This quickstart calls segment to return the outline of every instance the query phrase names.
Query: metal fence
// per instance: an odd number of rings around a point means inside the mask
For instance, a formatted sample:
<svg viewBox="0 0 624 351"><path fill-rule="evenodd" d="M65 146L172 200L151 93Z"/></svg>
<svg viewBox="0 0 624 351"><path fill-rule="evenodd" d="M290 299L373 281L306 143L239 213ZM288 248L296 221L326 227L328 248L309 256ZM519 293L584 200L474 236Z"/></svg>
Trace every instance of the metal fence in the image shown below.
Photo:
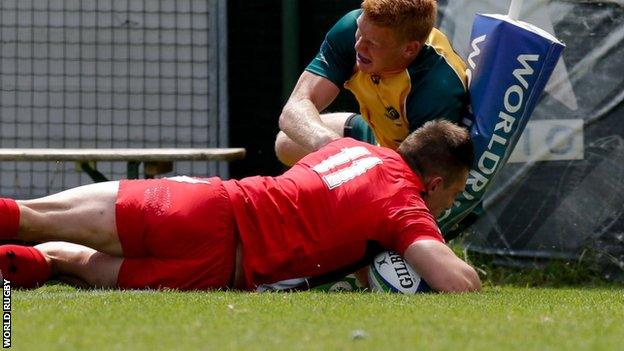
<svg viewBox="0 0 624 351"><path fill-rule="evenodd" d="M1 0L0 5L0 146L6 148L57 147L77 148L170 147L227 147L226 1L216 0ZM29 199L92 181L79 171L73 163L28 162L1 162L0 167L0 195ZM174 174L227 176L227 165L223 163L178 162ZM98 163L98 169L110 178L119 179L125 176L125 163Z"/></svg>

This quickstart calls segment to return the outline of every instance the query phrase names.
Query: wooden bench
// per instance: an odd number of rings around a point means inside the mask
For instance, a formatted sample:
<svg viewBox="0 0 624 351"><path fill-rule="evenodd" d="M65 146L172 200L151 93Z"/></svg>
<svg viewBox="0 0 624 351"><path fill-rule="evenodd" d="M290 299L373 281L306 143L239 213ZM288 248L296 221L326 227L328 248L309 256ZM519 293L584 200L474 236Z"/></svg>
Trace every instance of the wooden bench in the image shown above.
<svg viewBox="0 0 624 351"><path fill-rule="evenodd" d="M75 149L64 148L60 149L50 148L43 149L13 148L0 148L0 161L73 161L78 163L81 169L97 182L109 180L97 170L95 163L99 161L127 161L127 173L128 179L138 179L140 163L144 162L144 174L146 178L152 178L159 174L170 172L173 168L173 161L228 161L245 158L245 148L147 148Z"/></svg>

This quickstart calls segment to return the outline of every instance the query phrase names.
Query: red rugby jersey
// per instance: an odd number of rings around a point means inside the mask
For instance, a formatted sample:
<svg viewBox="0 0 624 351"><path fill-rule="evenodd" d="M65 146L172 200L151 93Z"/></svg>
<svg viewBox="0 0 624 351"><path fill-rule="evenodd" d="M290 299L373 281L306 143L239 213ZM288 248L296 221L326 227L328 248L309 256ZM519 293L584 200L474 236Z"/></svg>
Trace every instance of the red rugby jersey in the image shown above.
<svg viewBox="0 0 624 351"><path fill-rule="evenodd" d="M435 220L422 199L423 183L395 151L375 146L348 138L343 138L330 143L318 151L307 156L280 177L254 177L223 182L231 198L237 222L242 246L243 266L247 287L254 290L257 285L271 283L286 279L326 274L356 262L364 256L368 241L374 241L387 249L393 250L403 255L408 246L416 240L426 239L443 240Z"/></svg>

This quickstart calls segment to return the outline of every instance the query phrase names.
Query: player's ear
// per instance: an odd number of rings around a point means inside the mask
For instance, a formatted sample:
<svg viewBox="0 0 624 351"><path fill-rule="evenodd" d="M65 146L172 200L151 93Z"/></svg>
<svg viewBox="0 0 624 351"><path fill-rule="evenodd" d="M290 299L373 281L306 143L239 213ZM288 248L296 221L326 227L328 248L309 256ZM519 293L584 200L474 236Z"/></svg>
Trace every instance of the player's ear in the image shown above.
<svg viewBox="0 0 624 351"><path fill-rule="evenodd" d="M404 49L404 56L407 58L413 58L417 56L419 52L421 47L421 43L419 41L415 40L411 40L406 43Z"/></svg>
<svg viewBox="0 0 624 351"><path fill-rule="evenodd" d="M431 193L436 191L437 189L443 185L443 178L439 176L434 176L428 178L425 185L427 192L427 193Z"/></svg>

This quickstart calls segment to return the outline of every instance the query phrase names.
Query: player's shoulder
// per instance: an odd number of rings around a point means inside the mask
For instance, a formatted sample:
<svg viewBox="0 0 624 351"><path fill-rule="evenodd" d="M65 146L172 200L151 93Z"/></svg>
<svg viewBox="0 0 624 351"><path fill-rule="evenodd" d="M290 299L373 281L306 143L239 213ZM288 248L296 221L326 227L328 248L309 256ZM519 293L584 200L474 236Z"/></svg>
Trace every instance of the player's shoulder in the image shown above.
<svg viewBox="0 0 624 351"><path fill-rule="evenodd" d="M297 165L301 165L316 168L314 165L329 158L338 158L341 156L347 160L358 155L355 154L365 154L369 153L367 146L372 146L348 137L343 137L331 141L316 151L310 153L297 162Z"/></svg>
<svg viewBox="0 0 624 351"><path fill-rule="evenodd" d="M466 63L455 51L445 34L438 29L434 28L422 48L416 59L412 62L408 68L408 72L412 80L417 84L422 82L429 83L444 83L444 88L448 88L448 86L455 86L466 92L467 88Z"/></svg>
<svg viewBox="0 0 624 351"><path fill-rule="evenodd" d="M357 30L357 20L362 10L354 10L349 12L339 19L331 29L327 33L324 41L322 45L322 50L332 52L336 55L342 56L343 55L349 56L354 53L355 39L355 34ZM327 46L331 46L331 50L327 47Z"/></svg>
<svg viewBox="0 0 624 351"><path fill-rule="evenodd" d="M334 26L336 30L353 30L357 29L357 18L362 14L362 9L356 9L347 13L341 18L337 22L335 26Z"/></svg>
<svg viewBox="0 0 624 351"><path fill-rule="evenodd" d="M466 67L465 63L453 49L449 41L443 33L435 28L418 56L408 68L411 84L411 90L408 96L406 105L410 124L410 130L417 128L427 121L432 119L443 118L456 122L460 121L468 103Z"/></svg>
<svg viewBox="0 0 624 351"><path fill-rule="evenodd" d="M348 13L338 20L334 25L327 33L321 45L319 52L306 68L306 71L328 79L340 88L353 72L355 64L355 33L357 29L357 19L362 10L353 10Z"/></svg>
<svg viewBox="0 0 624 351"><path fill-rule="evenodd" d="M379 163L383 163L385 168L391 164L396 164L395 168L400 168L403 162L401 157L396 151L389 148L374 145L348 137L336 139L327 144L317 151L310 154L303 158L299 163L310 165L326 159L328 164L335 162L344 162L373 157L379 159Z"/></svg>
<svg viewBox="0 0 624 351"><path fill-rule="evenodd" d="M344 44L345 45L352 45L355 41L355 33L357 29L357 19L360 15L362 10L358 9L349 12L339 19L334 25L327 33L325 40L325 44L338 45Z"/></svg>
<svg viewBox="0 0 624 351"><path fill-rule="evenodd" d="M362 141L357 140L351 137L342 137L333 140L326 144L326 145L322 148L333 147L356 146L357 145L365 147L377 147L373 145Z"/></svg>
<svg viewBox="0 0 624 351"><path fill-rule="evenodd" d="M358 147L366 149L373 153L380 154L394 155L398 155L395 150L377 145L375 145L349 137L341 137L343 138L336 139L326 145L327 146L332 146L336 148L353 147Z"/></svg>

